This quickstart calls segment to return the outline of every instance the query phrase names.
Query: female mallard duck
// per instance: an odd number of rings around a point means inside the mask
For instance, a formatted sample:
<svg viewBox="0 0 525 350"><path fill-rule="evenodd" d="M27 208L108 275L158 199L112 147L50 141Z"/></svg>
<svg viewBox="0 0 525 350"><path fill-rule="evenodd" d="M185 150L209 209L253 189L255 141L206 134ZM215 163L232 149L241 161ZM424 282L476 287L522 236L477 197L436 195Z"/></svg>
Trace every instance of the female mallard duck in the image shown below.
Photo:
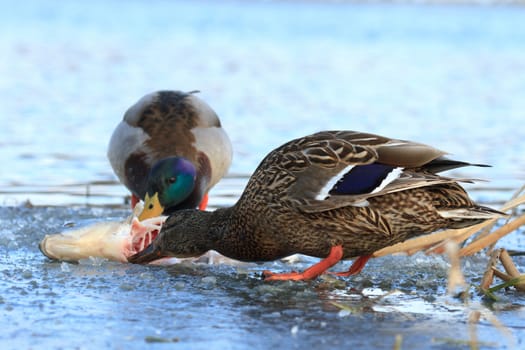
<svg viewBox="0 0 525 350"><path fill-rule="evenodd" d="M169 214L181 209L205 208L207 201L207 193L226 173L231 163L232 149L229 138L221 127L221 123L215 112L192 92L188 93L177 91L158 91L145 96L127 110L122 121L117 127L112 136L109 144L108 155L112 167L120 180L132 193L132 205L134 206L139 198L145 200L144 210L140 216L141 220L163 214Z"/></svg>
<svg viewBox="0 0 525 350"><path fill-rule="evenodd" d="M439 229L466 227L487 219L500 216L499 212L475 204L456 181L467 181L438 176L438 172L471 164L443 158L444 152L422 144L351 131L324 131L288 142L267 155L250 179L239 201L232 207L209 212L190 210L178 211L168 218L155 240L143 251L129 258L129 262L144 263L166 256L188 257L201 255L209 250L215 250L224 255L238 260L251 261L273 260L297 253L326 258L304 271L280 274L265 272L266 280L301 279L313 279L342 259L359 257L348 271L338 274L346 276L360 272L373 252L415 236L429 233Z"/></svg>

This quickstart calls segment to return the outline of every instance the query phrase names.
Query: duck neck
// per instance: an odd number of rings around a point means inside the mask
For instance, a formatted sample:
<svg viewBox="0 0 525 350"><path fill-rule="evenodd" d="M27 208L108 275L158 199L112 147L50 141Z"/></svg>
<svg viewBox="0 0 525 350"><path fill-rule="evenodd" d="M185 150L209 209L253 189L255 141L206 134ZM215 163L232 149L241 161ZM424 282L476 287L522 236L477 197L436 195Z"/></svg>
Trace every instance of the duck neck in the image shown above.
<svg viewBox="0 0 525 350"><path fill-rule="evenodd" d="M168 250L174 252L176 257L188 257L197 256L203 254L209 250L220 250L221 242L227 234L228 228L228 209L219 209L215 211L202 211L194 209L178 211L167 220L173 220L171 237L175 238L169 244ZM177 226L181 223L182 227Z"/></svg>
<svg viewBox="0 0 525 350"><path fill-rule="evenodd" d="M240 233L235 228L234 221L235 223L235 206L227 208L221 208L209 213L211 214L207 225L207 236L209 245L207 250L214 250L222 254L232 258L239 258L237 250L236 243L243 240L237 237Z"/></svg>

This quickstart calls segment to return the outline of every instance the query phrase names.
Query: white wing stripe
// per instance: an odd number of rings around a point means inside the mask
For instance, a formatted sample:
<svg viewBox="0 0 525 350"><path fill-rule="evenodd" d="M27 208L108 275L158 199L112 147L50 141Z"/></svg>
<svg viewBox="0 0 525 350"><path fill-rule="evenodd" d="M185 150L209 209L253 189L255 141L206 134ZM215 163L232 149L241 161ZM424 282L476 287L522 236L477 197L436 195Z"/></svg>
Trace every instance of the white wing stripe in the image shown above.
<svg viewBox="0 0 525 350"><path fill-rule="evenodd" d="M325 185L324 185L314 199L319 200L325 200L328 196L330 191L343 176L350 171L353 167L353 165L348 165L337 174L333 177L329 179Z"/></svg>
<svg viewBox="0 0 525 350"><path fill-rule="evenodd" d="M394 181L400 177L404 169L400 167L399 167L392 169L392 171L388 173L387 177L382 181L380 185L371 192L372 193L376 193L382 191L386 186Z"/></svg>

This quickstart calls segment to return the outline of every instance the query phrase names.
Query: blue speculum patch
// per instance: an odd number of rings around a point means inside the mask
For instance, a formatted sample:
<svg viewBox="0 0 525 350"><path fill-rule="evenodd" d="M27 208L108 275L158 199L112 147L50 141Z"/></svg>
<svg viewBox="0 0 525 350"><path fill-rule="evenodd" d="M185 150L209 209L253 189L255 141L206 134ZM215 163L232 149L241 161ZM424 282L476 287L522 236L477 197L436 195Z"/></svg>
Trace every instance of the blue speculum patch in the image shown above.
<svg viewBox="0 0 525 350"><path fill-rule="evenodd" d="M378 188L392 170L397 168L393 166L375 163L354 167L347 173L346 173L330 192L330 194L353 195L371 193L374 189Z"/></svg>

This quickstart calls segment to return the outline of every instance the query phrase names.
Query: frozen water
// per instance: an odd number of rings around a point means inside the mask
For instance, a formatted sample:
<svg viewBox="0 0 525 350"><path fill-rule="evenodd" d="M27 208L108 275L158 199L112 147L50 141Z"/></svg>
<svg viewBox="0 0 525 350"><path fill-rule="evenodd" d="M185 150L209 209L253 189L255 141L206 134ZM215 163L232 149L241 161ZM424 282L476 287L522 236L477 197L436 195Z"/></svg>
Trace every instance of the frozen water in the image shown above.
<svg viewBox="0 0 525 350"><path fill-rule="evenodd" d="M525 303L524 296L511 291L498 293L501 299L497 304L483 303L472 287L470 304L445 295L447 264L442 257L417 255L413 257L388 257L372 260L360 275L345 280L326 276L312 282L267 283L261 280L260 272L265 269L285 271L304 268L317 259L303 257L290 263L278 261L262 264L246 264L240 274L235 266L184 263L171 266L140 266L103 261L85 261L80 264L59 263L48 260L38 250L37 245L45 234L62 230L64 222L81 223L92 220L108 220L128 214L127 209L69 208L38 208L6 207L0 214L3 230L8 230L18 239L18 247L0 247L0 308L2 312L0 342L2 348L75 347L142 348L148 343L176 343L185 348L230 348L234 349L280 347L288 348L341 346L345 347L391 349L396 335L403 335L403 349L432 348L437 342L446 348L449 343L469 340L468 316L474 309L493 313L508 329L515 341L524 341L521 321ZM504 347L512 342L488 321L483 321L476 331L480 341ZM467 282L477 285L486 263L486 258L478 256L463 261ZM18 226L5 228L12 218L17 218ZM518 266L523 269L525 261L517 259ZM348 267L349 262L345 262L338 269Z"/></svg>

